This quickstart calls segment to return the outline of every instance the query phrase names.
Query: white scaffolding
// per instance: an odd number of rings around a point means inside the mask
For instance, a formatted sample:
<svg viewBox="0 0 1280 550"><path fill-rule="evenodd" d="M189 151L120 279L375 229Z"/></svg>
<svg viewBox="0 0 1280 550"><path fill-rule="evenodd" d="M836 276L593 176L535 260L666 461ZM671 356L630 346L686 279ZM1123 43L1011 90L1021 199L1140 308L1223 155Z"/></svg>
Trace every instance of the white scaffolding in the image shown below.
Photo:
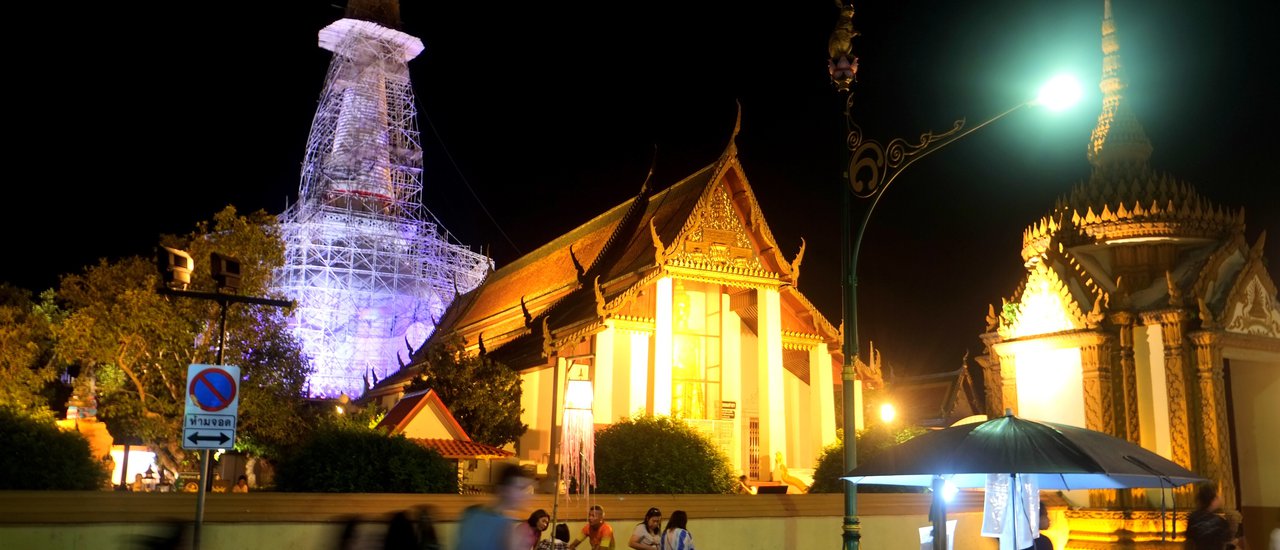
<svg viewBox="0 0 1280 550"><path fill-rule="evenodd" d="M454 241L422 207L422 154L416 122L416 110L406 62L423 51L420 39L368 21L344 18L320 31L320 45L334 53L309 136L301 177L299 200L280 215L287 250L284 266L276 273L275 287L297 302L291 323L316 369L308 384L311 396L361 395L373 377L380 378L397 371L411 349L421 345L455 295L477 287L492 267L492 260Z"/></svg>

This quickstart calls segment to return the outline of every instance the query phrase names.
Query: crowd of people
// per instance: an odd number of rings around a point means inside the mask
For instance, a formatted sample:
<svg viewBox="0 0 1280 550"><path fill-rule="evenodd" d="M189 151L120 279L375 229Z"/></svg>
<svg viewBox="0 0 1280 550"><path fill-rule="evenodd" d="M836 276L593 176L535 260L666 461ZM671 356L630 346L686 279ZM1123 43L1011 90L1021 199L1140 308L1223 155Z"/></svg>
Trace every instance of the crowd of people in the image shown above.
<svg viewBox="0 0 1280 550"><path fill-rule="evenodd" d="M489 506L471 506L464 512L459 523L455 548L460 550L611 550L619 548L613 527L605 520L605 511L601 505L593 505L588 510L588 520L577 535L570 541L570 527L564 523L557 524L550 538L545 535L551 524L551 517L545 510L537 509L524 521L512 523L510 514L522 508L529 498L533 481L522 473L518 467L510 466L499 472L496 487L496 500ZM626 548L633 550L695 550L693 536L688 530L688 516L682 509L674 511L662 527L663 513L655 507L647 510L642 521L636 524L626 542Z"/></svg>

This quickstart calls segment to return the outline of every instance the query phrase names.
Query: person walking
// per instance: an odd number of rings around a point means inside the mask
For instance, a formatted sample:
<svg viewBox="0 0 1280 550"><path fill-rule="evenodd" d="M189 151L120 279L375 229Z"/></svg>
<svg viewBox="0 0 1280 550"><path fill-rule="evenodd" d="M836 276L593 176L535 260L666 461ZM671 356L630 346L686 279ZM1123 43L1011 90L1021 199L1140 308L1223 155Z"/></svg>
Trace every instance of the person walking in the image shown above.
<svg viewBox="0 0 1280 550"><path fill-rule="evenodd" d="M516 529L517 533L518 545L522 550L531 550L537 545L543 534L547 529L550 523L550 515L543 509L537 509L531 514L527 520L517 525Z"/></svg>
<svg viewBox="0 0 1280 550"><path fill-rule="evenodd" d="M605 515L603 508L598 505L594 505L589 508L588 524L582 528L581 537L569 543L568 548L574 550L585 540L589 542L591 550L610 549L615 548L615 540L612 527L604 521Z"/></svg>
<svg viewBox="0 0 1280 550"><path fill-rule="evenodd" d="M687 531L687 514L682 510L675 510L669 519L660 541L660 550L695 550L693 539L692 535Z"/></svg>
<svg viewBox="0 0 1280 550"><path fill-rule="evenodd" d="M1223 550L1229 548L1234 548L1235 542L1231 528L1226 519L1219 514L1222 504L1221 498L1217 491L1216 485L1209 483L1205 483L1198 486L1196 497L1198 507L1188 516L1185 534L1188 542L1188 548L1196 550Z"/></svg>
<svg viewBox="0 0 1280 550"><path fill-rule="evenodd" d="M520 548L513 520L508 515L524 506L530 495L532 480L524 474L517 465L507 464L499 471L496 489L496 501L490 506L474 505L467 508L460 519L457 533L456 550L515 550ZM522 550L527 550L531 545L526 545Z"/></svg>
<svg viewBox="0 0 1280 550"><path fill-rule="evenodd" d="M636 525L629 540L629 547L633 550L660 550L660 542L662 513L658 508L652 507L646 513L643 521Z"/></svg>

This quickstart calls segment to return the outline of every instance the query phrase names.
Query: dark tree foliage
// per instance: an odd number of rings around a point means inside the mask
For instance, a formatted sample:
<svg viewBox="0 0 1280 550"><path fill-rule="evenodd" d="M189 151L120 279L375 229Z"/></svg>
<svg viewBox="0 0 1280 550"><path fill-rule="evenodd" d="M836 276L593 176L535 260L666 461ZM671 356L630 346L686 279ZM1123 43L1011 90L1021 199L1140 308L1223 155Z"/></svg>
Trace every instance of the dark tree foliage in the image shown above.
<svg viewBox="0 0 1280 550"><path fill-rule="evenodd" d="M637 416L614 423L596 434L595 465L597 484L596 492L604 494L706 494L731 493L735 482L730 462L711 440L681 420L668 417Z"/></svg>
<svg viewBox="0 0 1280 550"><path fill-rule="evenodd" d="M56 389L54 383L58 374L53 351L53 327L56 321L33 300L29 292L0 282L0 403L27 414L52 418L53 414L51 404Z"/></svg>
<svg viewBox="0 0 1280 550"><path fill-rule="evenodd" d="M0 449L5 449L0 455L0 490L93 490L101 488L110 474L103 463L93 458L88 441L78 433L59 430L50 420L35 418L6 407L0 407Z"/></svg>
<svg viewBox="0 0 1280 550"><path fill-rule="evenodd" d="M823 449L814 470L814 481L808 493L830 493L843 492L846 481L839 478L844 475L844 442L842 433L838 432L837 442ZM878 424L858 433L856 445L857 459L859 464L871 459L885 449L904 442L926 431L922 428L911 426L895 430L882 424ZM918 488L875 485L860 485L858 492L921 492Z"/></svg>
<svg viewBox="0 0 1280 550"><path fill-rule="evenodd" d="M391 436L360 425L329 422L310 433L304 444L292 450L277 464L277 490L297 492L374 493L458 493L458 471L455 463L442 457L434 450L428 449L400 435Z"/></svg>
<svg viewBox="0 0 1280 550"><path fill-rule="evenodd" d="M461 426L474 441L497 447L516 442L528 428L521 421L521 382L517 372L483 354L469 356L465 351L465 343L456 333L439 337L428 347L420 375L411 382L405 392L433 389Z"/></svg>

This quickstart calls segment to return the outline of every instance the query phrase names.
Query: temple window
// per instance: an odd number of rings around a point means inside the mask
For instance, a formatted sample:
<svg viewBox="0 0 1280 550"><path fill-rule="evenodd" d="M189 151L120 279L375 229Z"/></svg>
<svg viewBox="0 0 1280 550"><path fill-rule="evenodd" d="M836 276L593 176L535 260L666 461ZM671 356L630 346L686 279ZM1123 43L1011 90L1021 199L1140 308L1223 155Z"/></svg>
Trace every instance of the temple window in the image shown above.
<svg viewBox="0 0 1280 550"><path fill-rule="evenodd" d="M721 298L719 285L687 281L675 279L673 293L672 378L672 416L690 419L707 419L719 414L721 389Z"/></svg>

